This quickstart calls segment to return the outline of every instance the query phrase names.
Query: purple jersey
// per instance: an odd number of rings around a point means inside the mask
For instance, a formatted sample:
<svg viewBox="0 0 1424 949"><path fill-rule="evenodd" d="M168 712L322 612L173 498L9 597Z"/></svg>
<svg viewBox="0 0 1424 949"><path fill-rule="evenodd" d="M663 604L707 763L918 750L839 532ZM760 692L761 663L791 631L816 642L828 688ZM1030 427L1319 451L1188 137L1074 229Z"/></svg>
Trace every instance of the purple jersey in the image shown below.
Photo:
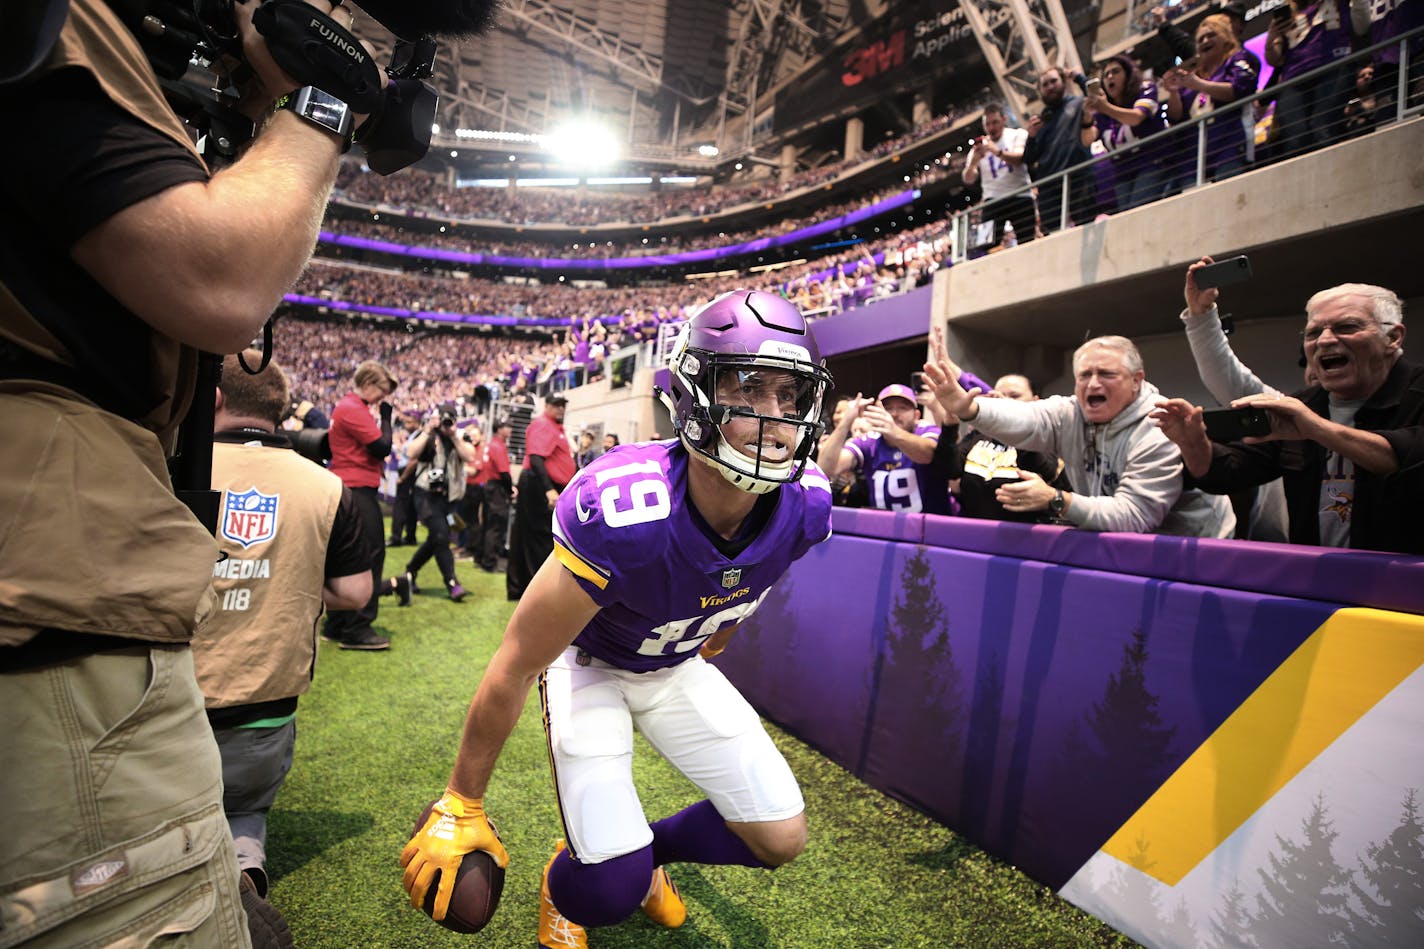
<svg viewBox="0 0 1424 949"><path fill-rule="evenodd" d="M1350 54L1351 44L1350 14L1348 0L1318 0L1313 4L1306 6L1291 22L1288 34L1289 50L1276 82L1281 83Z"/></svg>
<svg viewBox="0 0 1424 949"><path fill-rule="evenodd" d="M579 472L559 497L554 517L555 556L602 609L573 641L590 655L622 669L638 672L673 666L693 657L708 636L749 616L789 566L830 534L831 493L828 478L811 462L799 482L777 488L773 513L753 541L730 559L717 548L691 509L687 496L688 453L678 441L623 446L600 457Z"/></svg>
<svg viewBox="0 0 1424 949"><path fill-rule="evenodd" d="M853 439L844 446L856 457L856 464L869 483L872 506L878 509L948 515L952 513L947 479L935 473L929 463L914 463L882 438L878 432ZM937 442L941 427L931 422L919 422L914 433Z"/></svg>
<svg viewBox="0 0 1424 949"><path fill-rule="evenodd" d="M1136 96L1128 107L1143 114L1145 118L1136 126L1130 126L1102 113L1095 113L1093 120L1104 148L1134 169L1146 165L1158 163L1163 156L1162 145L1144 147L1137 144L1142 140L1166 128L1167 124L1158 101L1157 85L1153 82L1143 82Z"/></svg>
<svg viewBox="0 0 1424 949"><path fill-rule="evenodd" d="M1368 5L1370 12L1369 45L1374 45L1406 33L1424 23L1424 4L1416 0L1369 0ZM1395 45L1377 51L1373 56L1374 62L1399 64L1400 56L1399 46ZM1409 45L1412 62L1424 47L1424 40L1417 36Z"/></svg>
<svg viewBox="0 0 1424 949"><path fill-rule="evenodd" d="M1241 113L1234 112L1220 120L1210 123L1207 128L1207 169L1209 174L1220 166L1246 155L1246 140ZM1259 78L1255 68L1240 49L1230 55L1206 80L1215 83L1230 83L1234 94L1234 101L1255 94ZM1183 96L1190 95L1188 108L1192 119L1205 114L1218 106L1226 106L1226 101L1217 101L1205 93L1193 93L1184 89Z"/></svg>

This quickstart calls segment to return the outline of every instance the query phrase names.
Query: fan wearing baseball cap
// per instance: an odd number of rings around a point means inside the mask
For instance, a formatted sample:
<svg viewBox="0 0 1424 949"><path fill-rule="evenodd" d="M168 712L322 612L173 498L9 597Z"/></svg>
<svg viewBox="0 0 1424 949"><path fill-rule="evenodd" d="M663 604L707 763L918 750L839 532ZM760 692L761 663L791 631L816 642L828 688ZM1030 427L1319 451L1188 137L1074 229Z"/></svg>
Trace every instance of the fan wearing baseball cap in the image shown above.
<svg viewBox="0 0 1424 949"><path fill-rule="evenodd" d="M872 507L888 510L949 515L953 513L948 481L932 464L940 433L940 424L921 419L916 393L910 386L896 383L885 386L874 400L858 396L850 401L839 422L821 444L817 461L831 479L850 469L862 473L869 484ZM851 427L858 417L870 422L871 432L850 440Z"/></svg>

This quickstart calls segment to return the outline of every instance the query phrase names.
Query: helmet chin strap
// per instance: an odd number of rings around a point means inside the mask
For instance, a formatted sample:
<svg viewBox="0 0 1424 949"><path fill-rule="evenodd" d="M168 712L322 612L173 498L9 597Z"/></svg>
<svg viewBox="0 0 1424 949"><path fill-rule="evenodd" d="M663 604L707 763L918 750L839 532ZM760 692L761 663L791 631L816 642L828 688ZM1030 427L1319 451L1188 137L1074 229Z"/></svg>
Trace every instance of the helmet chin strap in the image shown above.
<svg viewBox="0 0 1424 949"><path fill-rule="evenodd" d="M728 444L726 438L719 432L717 438L717 468L727 480L740 489L755 494L769 493L788 481L794 462L790 460L780 463L755 462ZM736 461L757 464L759 470L770 476L778 476L776 480L770 480L766 477L756 476L737 469L733 463Z"/></svg>
<svg viewBox="0 0 1424 949"><path fill-rule="evenodd" d="M794 446L785 462L770 462L751 457L737 450L728 440L719 426L715 436L715 459L708 458L728 481L740 489L755 494L769 493L781 485L789 482L797 464ZM766 422L760 420L756 441L761 444ZM805 436L798 432L796 439L797 446Z"/></svg>

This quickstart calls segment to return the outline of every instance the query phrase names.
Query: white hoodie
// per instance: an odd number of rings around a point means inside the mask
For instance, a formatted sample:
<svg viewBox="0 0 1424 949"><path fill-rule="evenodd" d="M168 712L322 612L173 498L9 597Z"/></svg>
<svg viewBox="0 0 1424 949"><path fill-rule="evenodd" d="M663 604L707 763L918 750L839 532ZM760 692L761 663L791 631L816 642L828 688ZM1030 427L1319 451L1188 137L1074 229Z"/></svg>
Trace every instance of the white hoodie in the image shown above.
<svg viewBox="0 0 1424 949"><path fill-rule="evenodd" d="M1227 498L1194 490L1183 491L1181 453L1148 416L1161 395L1153 385L1143 381L1137 398L1106 424L1089 424L1082 414L1076 397L1057 396L1034 402L980 398L974 424L980 431L1016 447L1053 453L1063 459L1074 497L1064 517L1075 526L1095 530L1231 538L1236 522Z"/></svg>

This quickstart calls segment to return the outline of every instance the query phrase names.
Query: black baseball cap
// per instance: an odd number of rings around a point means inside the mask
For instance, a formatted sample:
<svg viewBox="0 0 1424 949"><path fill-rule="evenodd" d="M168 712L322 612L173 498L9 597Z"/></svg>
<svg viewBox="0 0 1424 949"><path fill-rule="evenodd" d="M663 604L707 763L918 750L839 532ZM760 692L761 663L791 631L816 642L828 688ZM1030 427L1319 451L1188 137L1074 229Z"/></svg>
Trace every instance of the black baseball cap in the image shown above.
<svg viewBox="0 0 1424 949"><path fill-rule="evenodd" d="M564 395L558 394L548 396L545 400L546 404L562 406L567 404L568 400Z"/></svg>
<svg viewBox="0 0 1424 949"><path fill-rule="evenodd" d="M1230 17L1244 22L1247 18L1247 5L1241 0L1227 0L1229 1L1218 4L1217 11Z"/></svg>

